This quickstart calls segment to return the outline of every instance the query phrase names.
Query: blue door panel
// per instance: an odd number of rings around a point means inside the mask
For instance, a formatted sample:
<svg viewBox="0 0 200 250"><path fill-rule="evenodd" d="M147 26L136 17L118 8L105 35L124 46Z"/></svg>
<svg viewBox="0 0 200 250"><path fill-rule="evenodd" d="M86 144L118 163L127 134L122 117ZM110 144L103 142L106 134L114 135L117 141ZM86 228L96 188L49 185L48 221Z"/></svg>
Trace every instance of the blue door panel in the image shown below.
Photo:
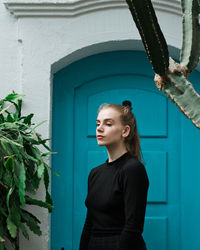
<svg viewBox="0 0 200 250"><path fill-rule="evenodd" d="M97 79L88 82L75 89L75 126L77 125L75 137L75 143L78 145L75 148L75 158L79 157L80 164L74 165L77 174L74 175L75 185L82 182L83 175L86 181L89 169L83 173L83 165L87 165L88 160L85 158L89 154L92 159L98 158L99 164L106 160L106 152L104 147L100 147L93 142L96 141L95 130L97 111L98 106L103 103L122 103L123 100L131 100L138 124L138 130L141 137L141 144L146 142L148 146L142 146L147 171L150 177L151 182L149 190L148 203L151 207L150 219L148 216L148 208L146 221L150 224L151 230L145 227L144 231L144 236L147 241L147 247L151 250L149 244L161 250L165 242L153 241L151 233L152 232L159 237L161 232L167 227L171 221L176 221L176 230L165 231L165 241L168 242L170 233L173 232L171 236L172 240L179 239L179 233L178 229L179 221L177 214L179 205L179 194L176 190L168 197L167 189L168 185L168 169L172 169L173 178L171 178L170 184L174 189L179 183L179 173L177 169L179 166L179 157L173 163L169 164L169 158L176 159L173 156L177 155L178 150L172 151L171 145L172 141L175 148L177 147L178 137L173 130L172 134L168 135L168 101L166 97L155 92L151 88L153 83L150 78L139 75L121 75L119 74ZM86 211L84 204L84 200L86 193L86 189L83 193L83 186L78 186L79 191L74 193L74 211L76 219L73 224L74 228L74 237L73 241L77 250L81 231L80 225L83 224ZM177 124L181 120L178 112L174 109L174 118ZM172 196L176 196L176 201L174 205ZM81 120L81 130L77 127ZM144 80L144 86L140 86ZM91 165L91 168L98 165ZM147 78L149 81L149 86L147 83ZM102 154L96 153L102 151ZM83 201L80 205L80 199ZM155 148L151 150L153 145Z"/></svg>
<svg viewBox="0 0 200 250"><path fill-rule="evenodd" d="M157 216L153 217L146 217L145 220L145 230L143 235L145 239L147 247L147 249L163 250L167 250L168 248L167 246L168 242L167 235L168 227L167 229L168 224L167 217L164 216L160 217ZM151 232L151 236L149 238L149 232ZM159 233L159 238L158 235L158 231Z"/></svg>

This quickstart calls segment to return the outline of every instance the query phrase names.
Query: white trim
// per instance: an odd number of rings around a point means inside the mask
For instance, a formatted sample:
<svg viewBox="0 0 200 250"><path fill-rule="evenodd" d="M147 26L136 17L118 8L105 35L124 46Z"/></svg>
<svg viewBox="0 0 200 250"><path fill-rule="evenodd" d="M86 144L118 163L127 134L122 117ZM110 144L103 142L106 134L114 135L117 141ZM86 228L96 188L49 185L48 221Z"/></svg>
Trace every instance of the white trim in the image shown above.
<svg viewBox="0 0 200 250"><path fill-rule="evenodd" d="M128 8L125 0L4 0L4 3L7 8L14 16L19 17L68 17L68 18L89 13L90 12L95 12L103 9ZM169 12L176 15L181 15L181 9L180 2L177 0L165 1L167 0L154 0L153 3L155 9L160 11Z"/></svg>

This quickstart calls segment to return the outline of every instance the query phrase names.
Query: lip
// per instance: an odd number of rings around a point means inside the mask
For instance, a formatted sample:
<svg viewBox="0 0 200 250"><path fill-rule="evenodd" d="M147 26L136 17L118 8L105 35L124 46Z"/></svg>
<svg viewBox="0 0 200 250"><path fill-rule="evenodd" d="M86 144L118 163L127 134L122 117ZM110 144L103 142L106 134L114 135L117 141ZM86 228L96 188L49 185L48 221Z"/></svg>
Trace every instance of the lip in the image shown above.
<svg viewBox="0 0 200 250"><path fill-rule="evenodd" d="M98 135L97 138L98 139L103 139L105 137L103 136Z"/></svg>

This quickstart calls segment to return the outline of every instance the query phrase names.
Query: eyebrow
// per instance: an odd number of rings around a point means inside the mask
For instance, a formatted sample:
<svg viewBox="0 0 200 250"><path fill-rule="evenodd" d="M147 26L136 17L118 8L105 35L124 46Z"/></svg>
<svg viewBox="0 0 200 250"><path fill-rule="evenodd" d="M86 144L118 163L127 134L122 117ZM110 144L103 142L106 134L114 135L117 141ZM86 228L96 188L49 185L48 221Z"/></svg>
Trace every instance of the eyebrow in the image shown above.
<svg viewBox="0 0 200 250"><path fill-rule="evenodd" d="M105 121L109 121L107 120L115 121L113 119L109 118L105 119L103 120ZM97 119L96 122L101 121Z"/></svg>

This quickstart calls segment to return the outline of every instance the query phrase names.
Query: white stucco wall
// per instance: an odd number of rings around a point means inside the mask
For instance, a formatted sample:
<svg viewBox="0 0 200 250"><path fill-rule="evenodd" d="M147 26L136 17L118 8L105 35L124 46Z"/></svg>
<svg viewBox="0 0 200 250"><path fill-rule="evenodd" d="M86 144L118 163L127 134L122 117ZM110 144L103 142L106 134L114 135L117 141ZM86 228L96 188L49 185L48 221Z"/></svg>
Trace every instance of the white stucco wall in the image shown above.
<svg viewBox="0 0 200 250"><path fill-rule="evenodd" d="M25 1L21 0L11 1L0 0L0 19L1 23L0 28L0 99L13 90L20 93L25 94L24 101L24 112L31 112L35 113L35 122L46 120L48 121L40 127L40 131L44 137L50 137L51 125L51 94L52 76L55 72L76 60L92 54L106 51L126 49L131 49L144 50L140 41L140 37L127 7L122 6L123 1L104 1L99 1L93 0L94 6L90 8L84 7L85 12L75 15L78 11L82 11L81 6L78 0L61 0L53 1L29 0ZM181 44L181 18L178 14L180 9L176 1L171 1L161 0L156 2L156 10L160 24L169 45L180 48ZM41 219L43 235L40 238L31 233L31 239L28 241L21 237L20 242L23 250L47 250L49 246L49 220L47 211L44 209L34 208L33 213ZM50 11L37 12L30 9L35 7L33 6L29 9L25 6L21 14L14 9L12 5L8 5L9 11L2 2L14 3L14 7L17 3L39 3L38 9L45 7ZM62 2L66 8L78 7L70 12L62 12L58 5ZM43 198L43 186L38 197ZM100 9L98 2L102 2L104 8ZM170 4L176 6L175 11L170 8ZM177 53L172 48L171 53ZM53 6L47 3L56 3ZM108 8L109 4L114 8ZM86 0L85 3L92 2ZM53 8L53 12L49 9ZM9 13L13 10L13 14Z"/></svg>
<svg viewBox="0 0 200 250"><path fill-rule="evenodd" d="M18 49L19 45L17 39L17 19L12 16L5 8L2 0L0 0L0 24L1 22L0 29L0 83L1 88L0 93L0 97L2 97L8 93L10 91L12 91L12 89L19 90L19 81L20 83L19 68L20 54Z"/></svg>

